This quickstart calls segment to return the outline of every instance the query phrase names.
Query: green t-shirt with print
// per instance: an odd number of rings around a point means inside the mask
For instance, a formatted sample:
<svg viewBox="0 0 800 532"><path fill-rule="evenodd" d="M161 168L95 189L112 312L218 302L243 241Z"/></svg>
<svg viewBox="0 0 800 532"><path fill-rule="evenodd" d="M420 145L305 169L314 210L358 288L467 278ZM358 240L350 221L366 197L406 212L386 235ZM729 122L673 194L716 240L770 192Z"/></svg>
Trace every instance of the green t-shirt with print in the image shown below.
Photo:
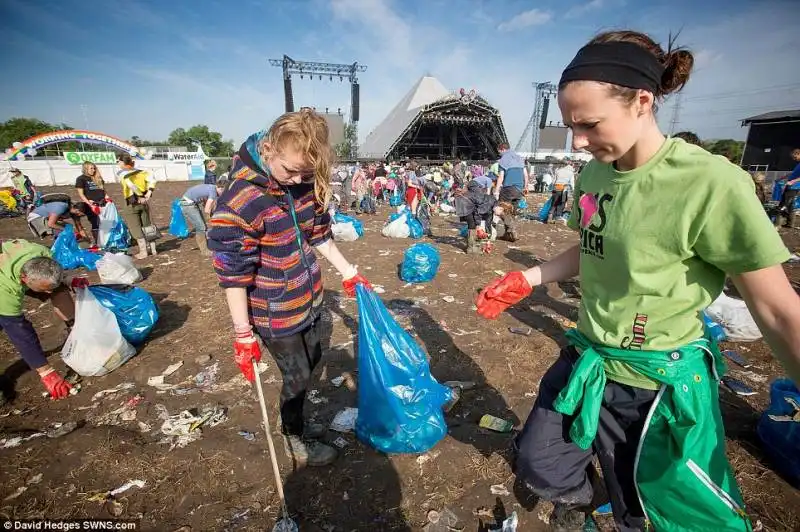
<svg viewBox="0 0 800 532"><path fill-rule="evenodd" d="M583 295L577 327L592 342L613 347L636 350L667 350L682 346L704 335L700 313L721 293L726 276L757 270L784 262L790 255L755 195L753 182L748 174L725 159L679 139L669 138L645 165L627 172L616 171L612 165L593 161L587 164L579 176L572 213L568 225L580 233L580 276ZM608 379L639 387L657 389L654 382L624 365L606 363Z"/></svg>

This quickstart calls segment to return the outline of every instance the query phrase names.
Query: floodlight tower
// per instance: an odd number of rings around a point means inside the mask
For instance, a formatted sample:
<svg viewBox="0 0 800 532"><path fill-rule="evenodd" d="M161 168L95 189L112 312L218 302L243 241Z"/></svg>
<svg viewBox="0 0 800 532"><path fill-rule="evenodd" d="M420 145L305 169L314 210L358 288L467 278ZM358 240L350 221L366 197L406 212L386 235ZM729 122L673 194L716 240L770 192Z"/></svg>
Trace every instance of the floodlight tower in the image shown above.
<svg viewBox="0 0 800 532"><path fill-rule="evenodd" d="M357 73L366 71L367 66L356 63L348 64L327 63L321 62L297 61L284 54L283 59L269 59L270 65L282 68L283 74L285 105L285 112L294 112L294 106L291 75L296 73L302 78L307 74L311 80L316 75L321 81L325 75L332 81L335 76L342 81L346 79L351 83L351 104L349 121L353 132L353 136L351 148L351 154L353 158L357 157L358 136L357 125L359 118L360 90Z"/></svg>
<svg viewBox="0 0 800 532"><path fill-rule="evenodd" d="M515 151L521 151L527 137L530 133L530 150L534 157L539 147L540 135L540 131L544 129L547 124L547 116L551 99L557 95L558 87L554 84L550 82L538 82L531 84L536 90L535 104L534 110L529 120L523 133L515 147Z"/></svg>

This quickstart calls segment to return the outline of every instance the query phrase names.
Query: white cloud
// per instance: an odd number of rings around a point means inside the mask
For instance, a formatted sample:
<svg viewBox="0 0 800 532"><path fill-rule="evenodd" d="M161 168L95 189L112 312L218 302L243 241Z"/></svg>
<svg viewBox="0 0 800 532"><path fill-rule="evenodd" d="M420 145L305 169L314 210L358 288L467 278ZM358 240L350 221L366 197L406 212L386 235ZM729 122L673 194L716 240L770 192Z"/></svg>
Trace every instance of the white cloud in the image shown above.
<svg viewBox="0 0 800 532"><path fill-rule="evenodd" d="M545 24L551 21L553 17L552 13L535 8L516 15L509 20L501 23L498 25L497 29L501 31L515 31L534 26Z"/></svg>
<svg viewBox="0 0 800 532"><path fill-rule="evenodd" d="M287 52L297 60L366 64L369 70L361 74L361 139L383 119L420 76L430 73L451 90L474 88L499 109L512 146L516 144L534 107L533 81L557 80L561 70L598 27L626 26L644 29L663 39L668 27L685 27L678 43L689 46L696 53L696 69L685 92L678 128L695 130L703 137L744 136L739 118L781 108L796 108L800 87L793 67L800 38L785 16L797 0L763 0L758 6L714 18L712 23L701 26L667 6L621 11L615 10L624 0L574 0L560 12L533 9L499 24L504 31L520 30L513 39L497 39L495 31L472 31L476 25L493 30L502 19L493 0L463 0L469 6L450 11L439 4L428 10L417 10L404 0L281 0L281 9L292 12L283 18L303 20L306 31L288 28L289 49L267 32L242 41L231 28L232 20L221 20L219 31L199 31L191 22L176 33L168 20L144 29L153 39L169 37L176 44L165 57L140 56L136 50L104 48L100 60L97 53L85 54L77 47L55 45L8 31L11 52L0 63L10 67L13 56L26 53L84 67L89 64L94 83L69 78L63 83L44 69L32 71L37 81L32 97L27 75L8 86L13 98L0 106L0 117L27 114L54 121L82 122L80 107L88 88L99 92L90 109L90 127L122 136L135 134L147 138L163 138L175 127L204 123L238 141L280 115L284 106L280 68L270 68L265 59ZM349 111L350 91L348 82L294 78L295 106L305 105ZM152 23L156 15L144 0L134 0L136 12ZM569 31L545 22L584 14L580 24L571 21ZM274 12L272 1L259 0L248 16ZM56 16L46 24L49 34L71 34L69 27L59 27ZM118 101L132 101L138 111L120 116ZM662 122L670 123L671 111L669 101L660 112ZM115 8L107 31L115 31L113 21L121 19L122 9ZM741 37L752 34L753 27L770 27L752 40ZM558 119L557 105L550 105L551 120ZM119 78L120 65L129 73L122 84ZM794 83L797 90L773 88ZM537 24L536 31L523 30Z"/></svg>
<svg viewBox="0 0 800 532"><path fill-rule="evenodd" d="M697 70L701 70L713 65L724 58L723 53L708 49L703 49L698 51L694 52L694 68Z"/></svg>
<svg viewBox="0 0 800 532"><path fill-rule="evenodd" d="M572 18L576 18L581 16L589 12L601 9L606 5L606 0L590 0L589 2L582 4L577 5L571 8L565 13L564 17L568 19Z"/></svg>

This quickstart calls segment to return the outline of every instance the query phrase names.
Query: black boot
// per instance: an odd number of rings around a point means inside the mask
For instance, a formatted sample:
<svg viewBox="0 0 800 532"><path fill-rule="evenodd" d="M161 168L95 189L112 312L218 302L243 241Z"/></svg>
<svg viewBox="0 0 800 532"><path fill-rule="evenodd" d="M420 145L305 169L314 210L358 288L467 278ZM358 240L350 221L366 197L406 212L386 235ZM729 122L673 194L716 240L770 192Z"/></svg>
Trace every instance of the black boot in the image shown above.
<svg viewBox="0 0 800 532"><path fill-rule="evenodd" d="M555 503L553 512L550 517L550 524L555 532L582 532L586 518L585 513L576 509L567 506L561 503Z"/></svg>

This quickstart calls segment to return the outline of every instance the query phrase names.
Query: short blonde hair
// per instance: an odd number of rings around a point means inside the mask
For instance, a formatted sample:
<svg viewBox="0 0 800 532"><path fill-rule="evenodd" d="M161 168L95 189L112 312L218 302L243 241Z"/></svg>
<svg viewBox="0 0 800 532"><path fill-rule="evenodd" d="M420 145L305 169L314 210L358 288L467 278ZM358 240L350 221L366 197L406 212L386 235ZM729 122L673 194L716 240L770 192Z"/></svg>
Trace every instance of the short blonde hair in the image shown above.
<svg viewBox="0 0 800 532"><path fill-rule="evenodd" d="M314 187L315 199L322 209L326 209L331 197L330 177L333 154L329 141L329 132L327 123L323 117L310 108L304 108L299 111L284 114L273 123L265 139L270 145L272 149L280 152L289 144L305 156L307 162L314 167Z"/></svg>

